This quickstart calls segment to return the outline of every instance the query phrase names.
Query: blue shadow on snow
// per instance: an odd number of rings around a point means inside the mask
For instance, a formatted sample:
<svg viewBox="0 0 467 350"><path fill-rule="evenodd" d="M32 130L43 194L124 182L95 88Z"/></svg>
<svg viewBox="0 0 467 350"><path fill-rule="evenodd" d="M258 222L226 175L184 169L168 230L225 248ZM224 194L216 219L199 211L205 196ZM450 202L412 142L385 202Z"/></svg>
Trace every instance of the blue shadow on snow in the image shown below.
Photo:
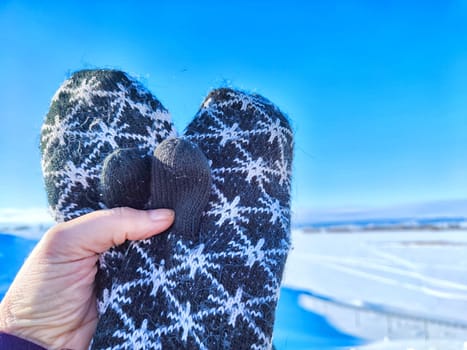
<svg viewBox="0 0 467 350"><path fill-rule="evenodd" d="M0 301L2 299L12 281L22 265L24 261L38 241L37 240L27 239L12 235L0 233Z"/></svg>
<svg viewBox="0 0 467 350"><path fill-rule="evenodd" d="M289 288L283 286L277 308L273 342L276 350L326 350L343 349L358 345L364 344L365 340L353 337L340 331L331 325L324 317L303 308L299 304L299 298L301 294L310 295L310 293Z"/></svg>

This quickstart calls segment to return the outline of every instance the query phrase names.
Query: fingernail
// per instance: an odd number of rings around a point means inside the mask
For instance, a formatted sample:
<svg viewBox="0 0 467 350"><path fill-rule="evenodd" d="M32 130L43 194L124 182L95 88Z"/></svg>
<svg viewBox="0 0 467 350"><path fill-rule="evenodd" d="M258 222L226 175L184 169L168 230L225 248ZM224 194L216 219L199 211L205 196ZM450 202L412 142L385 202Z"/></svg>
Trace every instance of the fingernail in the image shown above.
<svg viewBox="0 0 467 350"><path fill-rule="evenodd" d="M173 219L175 214L173 210L169 209L155 209L153 210L149 210L148 212L149 216L152 221L160 221L171 220Z"/></svg>

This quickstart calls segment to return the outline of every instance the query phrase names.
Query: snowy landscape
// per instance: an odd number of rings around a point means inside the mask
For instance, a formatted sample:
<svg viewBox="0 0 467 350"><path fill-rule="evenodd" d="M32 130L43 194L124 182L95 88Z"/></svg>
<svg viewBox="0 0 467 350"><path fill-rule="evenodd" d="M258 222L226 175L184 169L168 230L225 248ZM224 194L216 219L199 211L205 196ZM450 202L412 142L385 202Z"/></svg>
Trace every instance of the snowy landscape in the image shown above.
<svg viewBox="0 0 467 350"><path fill-rule="evenodd" d="M276 322L274 343L277 349L307 349L424 350L467 350L467 230L463 219L440 219L416 218L409 221L403 219L365 220L353 217L353 221L328 221L324 223L298 223L292 232L292 249L286 266ZM52 223L45 211L25 211L21 213L3 210L0 214L0 257L0 298L2 297L20 265L35 243Z"/></svg>
<svg viewBox="0 0 467 350"><path fill-rule="evenodd" d="M369 349L467 349L467 314L462 311L467 309L467 231L426 231L422 230L351 233L309 233L301 229L293 231L293 249L289 257L283 281L284 286L303 292L298 300L301 307L324 316L335 327L345 333L380 344L368 346Z"/></svg>

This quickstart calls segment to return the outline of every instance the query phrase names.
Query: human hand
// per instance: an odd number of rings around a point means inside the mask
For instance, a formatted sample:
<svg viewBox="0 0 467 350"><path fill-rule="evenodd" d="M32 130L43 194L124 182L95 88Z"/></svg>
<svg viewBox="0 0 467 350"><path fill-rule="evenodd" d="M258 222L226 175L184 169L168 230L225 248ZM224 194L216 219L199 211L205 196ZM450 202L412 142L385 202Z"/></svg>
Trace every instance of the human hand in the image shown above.
<svg viewBox="0 0 467 350"><path fill-rule="evenodd" d="M49 349L87 349L94 333L97 323L96 297L94 291L94 284L99 254L114 246L122 244L127 240L139 240L148 238L169 228L175 218L172 210L164 209L142 211L129 208L116 208L107 210L100 210L52 227L42 238L23 265L0 305L0 331L21 337L36 343Z"/></svg>

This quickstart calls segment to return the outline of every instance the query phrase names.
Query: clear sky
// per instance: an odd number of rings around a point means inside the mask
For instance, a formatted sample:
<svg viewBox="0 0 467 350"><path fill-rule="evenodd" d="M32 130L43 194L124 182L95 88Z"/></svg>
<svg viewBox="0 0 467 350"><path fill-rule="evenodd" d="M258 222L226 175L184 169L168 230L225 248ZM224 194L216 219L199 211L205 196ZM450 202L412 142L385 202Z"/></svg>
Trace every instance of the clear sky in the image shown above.
<svg viewBox="0 0 467 350"><path fill-rule="evenodd" d="M293 197L294 208L323 208L361 206L379 206L447 199L467 198L467 0L421 1L300 1L296 0L176 1L15 1L1 0L0 8L0 208L45 207L46 202L40 170L39 137L41 123L54 92L72 71L84 68L107 67L122 69L140 78L171 112L179 130L183 130L211 88L226 85L256 91L273 101L292 118L296 134L296 149Z"/></svg>

